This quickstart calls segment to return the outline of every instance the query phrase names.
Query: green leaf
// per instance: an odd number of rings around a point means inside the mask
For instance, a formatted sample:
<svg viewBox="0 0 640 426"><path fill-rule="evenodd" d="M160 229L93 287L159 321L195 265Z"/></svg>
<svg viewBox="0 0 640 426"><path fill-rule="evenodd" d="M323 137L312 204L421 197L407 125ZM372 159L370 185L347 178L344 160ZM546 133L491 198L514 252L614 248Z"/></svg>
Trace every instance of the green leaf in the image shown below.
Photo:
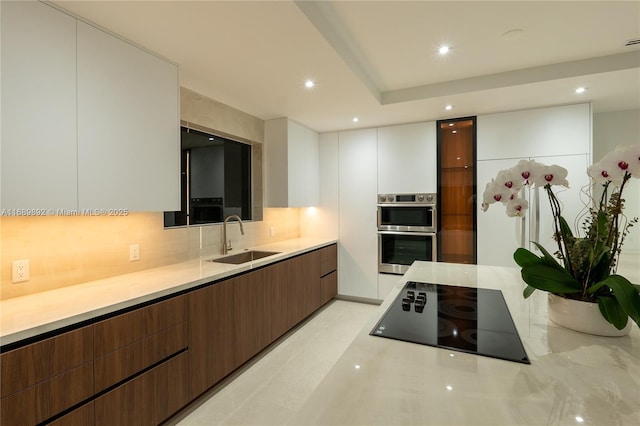
<svg viewBox="0 0 640 426"><path fill-rule="evenodd" d="M564 241L568 240L565 238L569 237L573 237L573 235L571 229L564 218L561 216L559 216L560 228L562 235Z"/></svg>
<svg viewBox="0 0 640 426"><path fill-rule="evenodd" d="M591 281L596 283L602 280L610 274L610 269L611 257L609 251L605 248L597 255L597 261L594 262L594 265L591 270Z"/></svg>
<svg viewBox="0 0 640 426"><path fill-rule="evenodd" d="M597 234L602 240L606 239L608 231L607 230L607 224L608 220L607 215L604 211L600 210L597 215Z"/></svg>
<svg viewBox="0 0 640 426"><path fill-rule="evenodd" d="M530 251L526 249L522 248L518 248L514 253L513 257L516 263L521 267L531 266L539 264L543 262L541 258Z"/></svg>
<svg viewBox="0 0 640 426"><path fill-rule="evenodd" d="M618 303L616 299L610 296L602 296L598 298L598 303L599 309L602 315L607 321L613 325L619 330L623 329L627 324L628 320L628 316L623 310Z"/></svg>
<svg viewBox="0 0 640 426"><path fill-rule="evenodd" d="M613 291L613 295L623 311L630 317L640 326L640 295L636 287L625 278L619 275L611 275L600 282L609 287Z"/></svg>
<svg viewBox="0 0 640 426"><path fill-rule="evenodd" d="M529 285L527 285L523 292L523 295L525 299L531 296L531 295L536 289L536 288Z"/></svg>
<svg viewBox="0 0 640 426"><path fill-rule="evenodd" d="M574 278L565 270L561 268L559 269L548 266L544 264L539 264L522 268L521 273L523 280L530 286L547 292L563 294L568 293L574 293L581 292L582 288L579 282Z"/></svg>
<svg viewBox="0 0 640 426"><path fill-rule="evenodd" d="M534 241L531 242L543 253L543 255L544 263L549 266L560 270L565 271L565 270L555 259L543 246L538 243Z"/></svg>

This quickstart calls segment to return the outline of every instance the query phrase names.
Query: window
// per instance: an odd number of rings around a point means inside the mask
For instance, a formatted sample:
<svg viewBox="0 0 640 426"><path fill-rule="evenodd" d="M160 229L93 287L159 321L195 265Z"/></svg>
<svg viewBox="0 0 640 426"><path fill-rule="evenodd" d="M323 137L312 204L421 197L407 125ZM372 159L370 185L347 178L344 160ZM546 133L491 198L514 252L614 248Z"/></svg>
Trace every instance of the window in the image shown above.
<svg viewBox="0 0 640 426"><path fill-rule="evenodd" d="M251 191L252 173L252 145L181 126L181 210L164 214L164 227L196 225L222 222L229 214L236 214L244 220L252 220L252 195Z"/></svg>

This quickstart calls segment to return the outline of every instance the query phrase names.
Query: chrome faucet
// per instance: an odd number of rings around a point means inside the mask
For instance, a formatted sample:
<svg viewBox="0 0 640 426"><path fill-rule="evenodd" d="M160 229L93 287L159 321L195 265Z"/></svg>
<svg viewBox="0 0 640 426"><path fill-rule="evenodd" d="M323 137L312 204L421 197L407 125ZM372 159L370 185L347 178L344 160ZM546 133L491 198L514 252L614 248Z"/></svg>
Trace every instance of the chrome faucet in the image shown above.
<svg viewBox="0 0 640 426"><path fill-rule="evenodd" d="M229 215L224 219L223 226L223 254L226 255L228 251L232 250L231 244L231 240L227 240L227 223L230 219L234 219L238 221L240 228L241 234L244 235L243 224L241 218L237 215Z"/></svg>

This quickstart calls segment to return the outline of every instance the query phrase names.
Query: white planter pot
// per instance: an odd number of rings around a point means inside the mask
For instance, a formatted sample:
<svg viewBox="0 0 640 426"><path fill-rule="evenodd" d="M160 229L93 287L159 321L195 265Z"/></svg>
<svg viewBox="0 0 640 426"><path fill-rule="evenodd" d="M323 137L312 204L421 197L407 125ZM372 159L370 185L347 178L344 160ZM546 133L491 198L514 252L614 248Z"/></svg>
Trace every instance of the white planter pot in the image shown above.
<svg viewBox="0 0 640 426"><path fill-rule="evenodd" d="M626 326L621 330L617 329L603 318L601 314L597 303L587 302L563 298L552 294L548 294L548 309L549 319L553 322L563 327L581 332L600 336L615 337L624 336L629 334L634 323L630 318Z"/></svg>

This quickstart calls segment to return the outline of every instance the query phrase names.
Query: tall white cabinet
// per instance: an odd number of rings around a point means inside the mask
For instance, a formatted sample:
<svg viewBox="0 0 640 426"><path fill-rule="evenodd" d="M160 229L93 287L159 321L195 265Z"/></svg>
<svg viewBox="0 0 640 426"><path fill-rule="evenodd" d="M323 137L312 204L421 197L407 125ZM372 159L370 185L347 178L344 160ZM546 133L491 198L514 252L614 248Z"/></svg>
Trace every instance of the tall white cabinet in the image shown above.
<svg viewBox="0 0 640 426"><path fill-rule="evenodd" d="M506 217L504 205L498 203L492 204L487 212L481 212L482 194L486 184L501 170L515 166L520 159L533 159L547 165L557 164L567 169L570 188L553 187L563 207L563 214L569 225L573 227L576 217L585 212L588 201L581 192L590 184L586 170L591 162L591 112L590 103L480 116L477 119L477 180L478 184L477 211L477 264L503 266L516 266L513 260L513 252L520 246L536 251L531 241L537 241L552 253L556 251L556 243L552 240L553 226L548 197L543 189L524 191L531 206L524 219Z"/></svg>
<svg viewBox="0 0 640 426"><path fill-rule="evenodd" d="M339 294L372 299L378 299L377 246L377 129L372 129L339 132L339 262Z"/></svg>
<svg viewBox="0 0 640 426"><path fill-rule="evenodd" d="M133 211L162 211L180 209L179 84L177 66L41 2L26 1L22 2L0 2L2 21L2 170L2 190L0 201L2 209L39 209L50 214L57 214L58 210L101 209L119 209Z"/></svg>
<svg viewBox="0 0 640 426"><path fill-rule="evenodd" d="M77 205L76 73L76 19L38 2L4 2L0 3L1 13L1 157L1 177L0 208L5 209L43 209L52 208L75 209Z"/></svg>

